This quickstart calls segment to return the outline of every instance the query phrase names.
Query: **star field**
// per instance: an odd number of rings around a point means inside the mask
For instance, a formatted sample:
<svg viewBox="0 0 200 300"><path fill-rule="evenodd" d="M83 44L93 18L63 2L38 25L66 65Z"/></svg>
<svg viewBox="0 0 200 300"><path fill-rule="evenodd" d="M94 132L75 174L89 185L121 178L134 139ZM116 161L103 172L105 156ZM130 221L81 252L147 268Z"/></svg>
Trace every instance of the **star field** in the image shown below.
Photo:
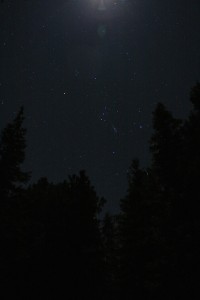
<svg viewBox="0 0 200 300"><path fill-rule="evenodd" d="M152 113L157 102L162 102L179 117L186 117L189 109L189 90L200 77L200 41L199 37L200 21L200 3L196 0L191 2L185 1L131 0L61 0L57 1L21 0L17 1L5 0L0 7L0 130L13 118L20 106L24 104L25 112L28 144L25 167L32 172L32 182L45 175L50 181L62 181L69 175L85 168L98 194L107 198L110 209L115 209L119 200L126 192L126 174L133 158L138 157L144 167L150 162L148 144L152 131Z"/></svg>

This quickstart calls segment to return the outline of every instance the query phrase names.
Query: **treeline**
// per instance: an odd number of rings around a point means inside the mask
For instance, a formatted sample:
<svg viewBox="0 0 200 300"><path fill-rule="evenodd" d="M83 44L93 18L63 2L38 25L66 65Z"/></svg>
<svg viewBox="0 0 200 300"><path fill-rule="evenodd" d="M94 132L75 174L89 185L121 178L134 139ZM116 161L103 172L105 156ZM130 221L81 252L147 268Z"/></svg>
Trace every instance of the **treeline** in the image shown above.
<svg viewBox="0 0 200 300"><path fill-rule="evenodd" d="M150 166L145 169L141 168L138 160L133 160L128 175L129 186L126 195L120 202L120 213L114 216L107 213L102 221L98 216L106 201L98 197L85 172L70 176L66 181L57 184L51 183L45 178L39 179L37 183L27 186L30 174L23 171L21 167L25 157L26 142L25 137L26 131L23 127L24 114L21 108L14 120L2 131L0 145L0 279L2 299L102 299L135 300L152 299L180 299L185 296L189 299L195 299L199 292L200 246L200 133L200 82L192 88L190 98L193 108L186 120L181 120L174 117L160 102L153 113L153 124L154 132L150 141L150 148L152 159Z"/></svg>

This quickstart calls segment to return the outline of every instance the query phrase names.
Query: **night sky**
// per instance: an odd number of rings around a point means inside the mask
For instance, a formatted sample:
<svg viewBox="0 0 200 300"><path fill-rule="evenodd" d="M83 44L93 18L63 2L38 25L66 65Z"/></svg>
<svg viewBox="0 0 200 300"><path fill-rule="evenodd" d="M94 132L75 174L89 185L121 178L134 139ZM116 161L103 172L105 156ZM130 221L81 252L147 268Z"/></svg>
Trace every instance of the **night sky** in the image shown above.
<svg viewBox="0 0 200 300"><path fill-rule="evenodd" d="M27 130L27 146L25 168L32 171L32 182L43 176L54 182L63 181L69 174L78 173L80 169L85 169L99 196L104 196L108 201L108 207L113 210L117 207L116 203L125 195L127 187L127 171L133 158L139 158L142 166L147 166L150 162L148 142L152 133L152 113L157 102L162 102L178 117L187 117L190 108L189 97L190 88L200 79L200 0L194 0L55 0L5 0L0 3L0 130L13 119L22 104L25 109L25 126Z"/></svg>

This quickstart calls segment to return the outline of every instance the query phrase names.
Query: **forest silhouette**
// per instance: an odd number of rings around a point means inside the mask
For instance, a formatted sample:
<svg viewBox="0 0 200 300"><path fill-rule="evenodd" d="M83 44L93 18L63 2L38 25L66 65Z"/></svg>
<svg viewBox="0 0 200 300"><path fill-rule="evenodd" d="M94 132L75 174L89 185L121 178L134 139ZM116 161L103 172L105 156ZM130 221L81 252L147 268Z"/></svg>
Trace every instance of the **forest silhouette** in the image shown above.
<svg viewBox="0 0 200 300"><path fill-rule="evenodd" d="M37 183L29 184L31 174L22 170L26 147L26 131L23 126L24 112L22 107L14 120L7 125L1 133L0 146L0 271L1 293L1 299L90 299L111 299L124 300L163 299L168 300L184 298L195 299L199 294L200 246L200 190L199 186L200 154L200 82L191 89L190 98L192 108L187 119L183 120L175 118L162 103L158 103L153 114L153 134L150 140L151 162L148 168L141 168L138 159L134 159L129 169L127 194L120 201L120 211L116 216L107 212L102 220L100 215L106 199L98 197L85 171L80 171L79 175L71 175L64 182L50 183L47 178L40 178Z"/></svg>

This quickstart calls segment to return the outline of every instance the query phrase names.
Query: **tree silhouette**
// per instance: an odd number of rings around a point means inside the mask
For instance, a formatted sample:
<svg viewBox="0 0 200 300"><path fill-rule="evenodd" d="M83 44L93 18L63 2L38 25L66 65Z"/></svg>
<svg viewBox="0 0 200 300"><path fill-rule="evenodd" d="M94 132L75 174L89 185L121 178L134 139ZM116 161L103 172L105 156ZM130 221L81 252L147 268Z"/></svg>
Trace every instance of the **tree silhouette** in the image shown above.
<svg viewBox="0 0 200 300"><path fill-rule="evenodd" d="M79 275L77 278L77 272L73 275L77 286L77 279L83 292L83 299L86 295L90 298L102 299L105 283L105 278L103 258L103 248L97 215L101 210L104 200L97 197L96 193L84 171L81 171L79 176L76 175L69 177L68 186L68 195L70 203L70 214L68 218L72 230L68 232L73 251L76 255L74 258L73 270L79 270Z"/></svg>
<svg viewBox="0 0 200 300"><path fill-rule="evenodd" d="M1 134L0 147L0 190L1 200L5 197L12 197L18 188L20 184L26 183L30 177L29 173L22 171L21 165L24 161L25 157L25 150L26 146L25 137L26 130L22 126L24 120L24 116L23 107L19 111L13 122L8 124Z"/></svg>
<svg viewBox="0 0 200 300"><path fill-rule="evenodd" d="M40 179L37 184L32 185L27 192L27 197L30 202L32 214L28 219L31 223L32 233L29 251L29 273L30 279L27 285L27 289L32 291L33 299L39 295L48 295L53 299L58 297L63 299L72 295L73 299L91 298L102 299L106 287L105 282L104 254L99 225L98 216L104 201L98 198L89 180L84 171L81 171L79 175L68 176L70 178L62 183L54 184L49 183L45 178Z"/></svg>
<svg viewBox="0 0 200 300"><path fill-rule="evenodd" d="M162 286L161 273L161 269L163 257L162 248L163 250L163 241L161 236L162 224L165 212L165 208L160 200L160 192L155 178L150 169L144 170L140 169L138 160L134 160L129 171L129 186L127 196L121 200L121 214L119 218L120 238L120 265L121 299L131 299L134 297L137 299L145 299L149 297L157 297Z"/></svg>
<svg viewBox="0 0 200 300"><path fill-rule="evenodd" d="M200 239L199 235L200 231L200 223L199 219L200 207L199 173L200 165L200 84L198 81L195 86L191 89L190 100L193 106L188 119L184 123L183 129L184 141L184 154L182 162L182 192L182 225L184 229L184 236L182 244L183 251L182 252L182 261L179 263L185 266L181 268L182 276L185 288L184 290L189 294L193 294L199 295L198 280L195 274L200 269Z"/></svg>
<svg viewBox="0 0 200 300"><path fill-rule="evenodd" d="M200 94L200 86L198 82L192 89L190 99L193 105L193 109L188 119L183 121L174 118L170 112L168 112L162 104L159 103L154 113L153 123L154 127L154 133L150 143L152 154L152 166L162 190L162 198L168 207L169 217L165 227L166 259L168 262L165 271L165 284L168 289L168 298L173 293L175 297L191 295L197 290L197 281L192 270L196 268L199 263L199 237L199 201L198 172L200 165L200 160L199 156L200 150L200 116L199 112Z"/></svg>
<svg viewBox="0 0 200 300"><path fill-rule="evenodd" d="M22 230L22 224L20 208L21 204L20 198L21 199L24 192L21 185L27 182L30 176L29 173L22 171L21 166L25 158L25 147L26 149L25 136L26 130L22 127L24 119L23 108L21 108L13 121L6 126L1 135L0 146L0 241L1 245L0 254L0 262L1 266L0 277L2 283L2 287L8 288L11 284L14 289L8 289L7 293L13 291L13 294L17 290L20 266L23 251L20 246L24 243L21 239L23 235Z"/></svg>
<svg viewBox="0 0 200 300"><path fill-rule="evenodd" d="M157 107L153 113L153 126L154 132L150 141L150 149L152 153L152 167L155 171L159 180L163 187L172 190L176 189L178 184L177 180L178 180L180 176L179 171L180 158L182 157L182 138L180 129L183 121L179 119L175 119L172 115L165 107L162 103L158 103ZM174 179L175 176L176 182Z"/></svg>

